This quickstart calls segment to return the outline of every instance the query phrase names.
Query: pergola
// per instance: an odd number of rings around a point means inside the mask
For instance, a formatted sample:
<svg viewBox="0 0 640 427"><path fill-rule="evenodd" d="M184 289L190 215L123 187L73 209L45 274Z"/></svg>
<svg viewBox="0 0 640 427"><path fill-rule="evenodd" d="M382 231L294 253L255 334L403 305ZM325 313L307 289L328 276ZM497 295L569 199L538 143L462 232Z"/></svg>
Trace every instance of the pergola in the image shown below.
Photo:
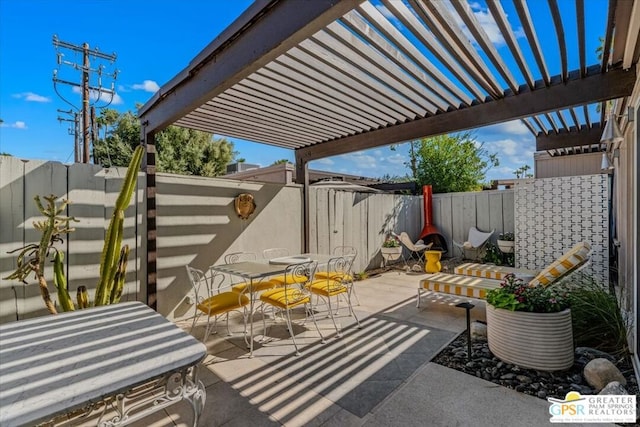
<svg viewBox="0 0 640 427"><path fill-rule="evenodd" d="M592 19L600 20L605 33L602 60L596 64L587 64L585 29L585 0L575 0L575 14L562 14L557 0L547 0L548 16L532 15L526 0L512 0L523 35L519 37L500 0L486 0L486 6L502 36L515 67L510 68L502 55L466 0L437 1L423 0L312 0L257 0L230 26L214 40L140 110L143 138L147 148L147 221L148 305L156 307L155 134L171 124L295 150L296 175L305 188L305 230L308 216L308 161L440 134L521 119L536 137L537 149L555 156L604 149L599 142L607 108L602 104L599 118L590 117L588 106L617 98L617 113L624 108L636 82L636 67L640 53L640 0L609 0L607 9ZM558 69L551 69L545 59L550 47L542 48L538 35L552 21L556 43L552 50L560 59ZM578 51L579 68L569 69L568 54ZM577 29L576 43L566 43L568 28Z"/></svg>

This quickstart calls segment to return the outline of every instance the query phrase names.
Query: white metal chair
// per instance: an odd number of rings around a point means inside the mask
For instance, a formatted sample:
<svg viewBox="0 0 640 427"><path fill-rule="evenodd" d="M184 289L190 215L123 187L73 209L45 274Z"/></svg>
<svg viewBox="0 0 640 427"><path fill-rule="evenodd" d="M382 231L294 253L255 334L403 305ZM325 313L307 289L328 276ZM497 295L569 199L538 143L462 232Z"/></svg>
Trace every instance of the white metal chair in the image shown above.
<svg viewBox="0 0 640 427"><path fill-rule="evenodd" d="M356 301L356 305L359 305L359 300L356 293L354 279L353 264L357 255L357 249L352 246L336 246L333 251L333 255L345 257L348 263L343 270L339 272L333 271L329 268L321 271L317 271L314 277L319 279L324 278L330 278L341 282L349 287L349 294L354 296Z"/></svg>
<svg viewBox="0 0 640 427"><path fill-rule="evenodd" d="M336 297L336 304L338 304L338 298L341 294L345 296L350 314L355 318L359 328L361 327L359 320L354 312L351 300L351 288L354 281L344 280L345 277L350 276L349 269L353 262L354 255L348 255L331 258L328 263L327 274L320 276L316 274L306 287L312 294L316 295L326 301L328 308L328 314L332 321L338 337L342 334L335 320L335 315L339 309L339 306L336 307L336 313L334 313L332 305L332 297Z"/></svg>
<svg viewBox="0 0 640 427"><path fill-rule="evenodd" d="M286 248L269 248L264 250L263 251L263 258L267 260L271 260L271 259L289 256L289 250Z"/></svg>
<svg viewBox="0 0 640 427"><path fill-rule="evenodd" d="M260 300L263 304L263 310L264 312L264 305L270 305L275 308L284 311L286 318L287 326L295 348L297 357L300 353L295 338L291 318L291 310L300 306L304 306L305 310L305 319L310 314L323 344L325 341L316 320L311 298L311 294L305 285L313 276L318 263L314 261L300 263L289 265L286 269L282 286L272 289L264 291L260 296ZM266 336L266 321L263 313L263 323Z"/></svg>
<svg viewBox="0 0 640 427"><path fill-rule="evenodd" d="M421 272L424 268L425 261L424 258L424 251L428 250L434 243L424 244L421 239L414 243L406 232L402 232L398 235L392 232L392 235L398 238L403 246L408 250L409 259L417 262L420 267ZM405 251L403 251L403 260L405 264L405 267L409 267L407 258L405 255Z"/></svg>
<svg viewBox="0 0 640 427"><path fill-rule="evenodd" d="M480 230L474 226L470 227L468 237L466 241L462 243L458 243L454 239L453 244L460 249L463 258L466 258L466 251L473 252L475 253L475 257L471 259L479 259L482 251L491 237L495 231L495 229L488 232L484 232Z"/></svg>
<svg viewBox="0 0 640 427"><path fill-rule="evenodd" d="M211 318L214 318L213 328L217 328L217 320L219 316L226 314L227 334L231 335L229 327L229 313L232 311L241 311L243 316L244 333L246 334L247 319L247 312L246 307L250 302L249 298L243 293L238 294L229 290L229 286L223 286L225 277L223 274L210 271L208 275L201 270L192 267L187 265L186 267L188 276L190 280L195 298L194 309L194 317L191 328L192 332L197 321L202 314L207 314L207 327L203 338L203 342L207 340L212 328L211 322Z"/></svg>

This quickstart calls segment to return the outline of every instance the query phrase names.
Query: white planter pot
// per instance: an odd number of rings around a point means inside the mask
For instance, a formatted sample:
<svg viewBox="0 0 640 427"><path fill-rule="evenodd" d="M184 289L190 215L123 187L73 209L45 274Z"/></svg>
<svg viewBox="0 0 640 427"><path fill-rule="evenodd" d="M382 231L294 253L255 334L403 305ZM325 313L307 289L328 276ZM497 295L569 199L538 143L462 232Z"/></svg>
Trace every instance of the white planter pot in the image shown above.
<svg viewBox="0 0 640 427"><path fill-rule="evenodd" d="M497 245L501 252L506 253L513 253L514 251L514 246L515 242L513 241L501 240L497 240Z"/></svg>
<svg viewBox="0 0 640 427"><path fill-rule="evenodd" d="M388 248L386 247L382 247L381 250L382 255L386 262L387 261L394 261L400 258L402 254L402 247L392 247Z"/></svg>
<svg viewBox="0 0 640 427"><path fill-rule="evenodd" d="M486 308L488 346L491 352L501 360L523 367L546 371L554 371L568 369L574 364L574 352L570 309L555 313L535 313L497 309L487 303Z"/></svg>

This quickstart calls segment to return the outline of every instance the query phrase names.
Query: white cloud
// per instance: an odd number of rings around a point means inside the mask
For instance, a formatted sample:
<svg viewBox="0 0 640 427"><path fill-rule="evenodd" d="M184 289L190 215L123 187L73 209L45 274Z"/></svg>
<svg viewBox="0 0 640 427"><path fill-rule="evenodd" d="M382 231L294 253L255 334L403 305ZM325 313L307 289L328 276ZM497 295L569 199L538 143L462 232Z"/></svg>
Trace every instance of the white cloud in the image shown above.
<svg viewBox="0 0 640 427"><path fill-rule="evenodd" d="M500 47L506 44L503 36L493 16L488 9L484 8L477 2L472 2L469 5L472 10L473 14L481 27L485 32L490 40L495 46ZM477 45L475 39L464 22L462 20L451 4L448 4L448 7L457 24L462 30L466 37L475 45ZM524 32L521 26L512 30L516 38L524 37Z"/></svg>
<svg viewBox="0 0 640 427"><path fill-rule="evenodd" d="M139 84L134 84L132 85L132 89L137 90L143 90L147 92L153 93L157 92L160 88L158 84L154 81L150 80L144 80L143 83Z"/></svg>
<svg viewBox="0 0 640 427"><path fill-rule="evenodd" d="M527 127L523 124L521 120L514 120L512 121L506 122L490 126L483 128L483 130L488 132L504 134L513 135L529 135L533 136Z"/></svg>
<svg viewBox="0 0 640 427"><path fill-rule="evenodd" d="M334 165L335 163L332 159L328 158L321 158L323 159L314 160L313 163L315 163L323 165Z"/></svg>
<svg viewBox="0 0 640 427"><path fill-rule="evenodd" d="M342 156L345 160L352 163L355 169L374 169L378 167L376 159L374 156L360 152Z"/></svg>
<svg viewBox="0 0 640 427"><path fill-rule="evenodd" d="M51 102L51 99L47 97L31 92L23 92L25 93L14 94L13 96L14 98L23 99L26 101L30 102L34 102L45 103Z"/></svg>
<svg viewBox="0 0 640 427"><path fill-rule="evenodd" d="M520 144L512 139L502 139L504 140L493 141L489 143L492 147L496 149L502 154L509 156L514 156L518 151Z"/></svg>
<svg viewBox="0 0 640 427"><path fill-rule="evenodd" d="M28 129L28 128L25 122L21 121L16 121L13 123L2 123L1 122L0 127L3 127L12 128L25 130Z"/></svg>
<svg viewBox="0 0 640 427"><path fill-rule="evenodd" d="M112 94L108 92L102 91L90 90L90 100L100 103L100 106L104 106L105 104L114 105L122 105L124 102L122 98L116 93ZM73 92L77 94L81 94L82 90L80 87L73 87Z"/></svg>
<svg viewBox="0 0 640 427"><path fill-rule="evenodd" d="M390 156L386 158L387 162L393 165L400 165L404 166L404 165L407 160L402 154L397 153Z"/></svg>

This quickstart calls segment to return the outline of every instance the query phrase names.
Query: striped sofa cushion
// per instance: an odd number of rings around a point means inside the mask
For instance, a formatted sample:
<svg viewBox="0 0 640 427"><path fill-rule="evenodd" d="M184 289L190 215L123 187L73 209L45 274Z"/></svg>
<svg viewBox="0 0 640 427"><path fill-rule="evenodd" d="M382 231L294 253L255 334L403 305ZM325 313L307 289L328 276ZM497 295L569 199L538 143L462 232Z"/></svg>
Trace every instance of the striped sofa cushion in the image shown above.
<svg viewBox="0 0 640 427"><path fill-rule="evenodd" d="M438 273L429 275L421 281L421 286L426 289L436 292L438 292L473 298L484 299L488 291L500 287L500 281L475 277L451 274L443 273Z"/></svg>
<svg viewBox="0 0 640 427"><path fill-rule="evenodd" d="M548 286L576 269L585 263L588 259L591 246L586 242L580 242L538 274L534 279L529 282L529 286Z"/></svg>
<svg viewBox="0 0 640 427"><path fill-rule="evenodd" d="M457 266L454 270L455 274L498 280L503 280L506 275L512 273L518 275L527 275L531 277L535 276L539 273L533 270L519 269L509 267L475 263L467 263Z"/></svg>

